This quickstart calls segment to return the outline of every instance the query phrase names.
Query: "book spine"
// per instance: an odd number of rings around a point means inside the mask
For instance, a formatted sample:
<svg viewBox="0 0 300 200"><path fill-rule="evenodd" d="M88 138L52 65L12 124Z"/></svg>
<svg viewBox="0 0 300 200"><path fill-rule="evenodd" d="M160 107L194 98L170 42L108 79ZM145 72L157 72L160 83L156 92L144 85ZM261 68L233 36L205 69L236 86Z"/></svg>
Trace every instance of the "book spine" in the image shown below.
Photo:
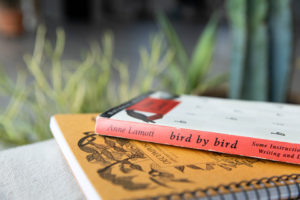
<svg viewBox="0 0 300 200"><path fill-rule="evenodd" d="M182 147L218 152L265 159L276 161L288 162L289 163L300 164L300 144L253 138L249 137L232 135L227 134L180 128L151 124L118 120L102 117L98 117L96 121L95 133L102 135L118 137L149 142L164 144Z"/></svg>

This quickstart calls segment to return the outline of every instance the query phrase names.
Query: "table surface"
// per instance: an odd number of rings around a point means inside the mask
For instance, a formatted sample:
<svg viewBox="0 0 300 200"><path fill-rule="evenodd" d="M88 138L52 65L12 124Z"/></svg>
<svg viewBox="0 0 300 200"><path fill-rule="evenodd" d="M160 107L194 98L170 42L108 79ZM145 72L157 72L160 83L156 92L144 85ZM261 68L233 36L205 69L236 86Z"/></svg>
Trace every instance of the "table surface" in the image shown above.
<svg viewBox="0 0 300 200"><path fill-rule="evenodd" d="M59 148L54 139L52 139L47 141L0 151L0 161L1 165L0 170L0 200L13 199L20 199L24 200L29 199L47 199L51 200L64 199L68 200L77 199L85 199L63 156L59 149Z"/></svg>

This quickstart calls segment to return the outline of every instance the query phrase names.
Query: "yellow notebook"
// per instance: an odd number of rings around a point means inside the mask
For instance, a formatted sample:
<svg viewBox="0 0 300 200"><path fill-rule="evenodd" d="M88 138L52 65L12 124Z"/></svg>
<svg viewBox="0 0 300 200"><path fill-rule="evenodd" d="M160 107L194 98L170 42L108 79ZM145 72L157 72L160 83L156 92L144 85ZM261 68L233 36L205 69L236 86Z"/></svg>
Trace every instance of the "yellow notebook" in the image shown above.
<svg viewBox="0 0 300 200"><path fill-rule="evenodd" d="M300 196L300 166L269 161L196 150L116 138L100 136L94 133L95 121L97 114L70 114L66 115L56 115L51 118L50 126L53 134L82 190L87 199L100 199L107 200L122 199L126 200L131 199L224 199L253 199L257 198L276 199L296 198Z"/></svg>

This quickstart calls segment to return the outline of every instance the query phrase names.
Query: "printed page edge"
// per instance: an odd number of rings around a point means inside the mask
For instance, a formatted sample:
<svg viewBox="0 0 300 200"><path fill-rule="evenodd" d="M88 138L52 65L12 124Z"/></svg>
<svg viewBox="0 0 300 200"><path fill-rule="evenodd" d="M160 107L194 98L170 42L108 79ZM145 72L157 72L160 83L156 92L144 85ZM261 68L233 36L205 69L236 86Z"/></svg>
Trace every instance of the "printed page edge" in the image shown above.
<svg viewBox="0 0 300 200"><path fill-rule="evenodd" d="M50 120L50 128L54 137L62 152L72 172L87 199L90 199L101 200L101 198L97 191L95 189L92 184L89 180L84 171L81 167L67 142L64 137L60 128L55 118L55 116L52 116Z"/></svg>

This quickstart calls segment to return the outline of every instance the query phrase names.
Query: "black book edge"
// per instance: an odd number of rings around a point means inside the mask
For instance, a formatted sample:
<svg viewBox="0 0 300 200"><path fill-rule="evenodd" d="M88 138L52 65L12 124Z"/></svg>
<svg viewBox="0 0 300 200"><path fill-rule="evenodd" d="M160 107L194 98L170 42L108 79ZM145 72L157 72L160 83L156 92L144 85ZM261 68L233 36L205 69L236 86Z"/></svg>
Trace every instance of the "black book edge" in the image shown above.
<svg viewBox="0 0 300 200"><path fill-rule="evenodd" d="M141 101L147 97L154 93L154 91L150 91L146 93L132 99L120 105L110 109L99 115L101 117L110 118L114 115L123 110Z"/></svg>

